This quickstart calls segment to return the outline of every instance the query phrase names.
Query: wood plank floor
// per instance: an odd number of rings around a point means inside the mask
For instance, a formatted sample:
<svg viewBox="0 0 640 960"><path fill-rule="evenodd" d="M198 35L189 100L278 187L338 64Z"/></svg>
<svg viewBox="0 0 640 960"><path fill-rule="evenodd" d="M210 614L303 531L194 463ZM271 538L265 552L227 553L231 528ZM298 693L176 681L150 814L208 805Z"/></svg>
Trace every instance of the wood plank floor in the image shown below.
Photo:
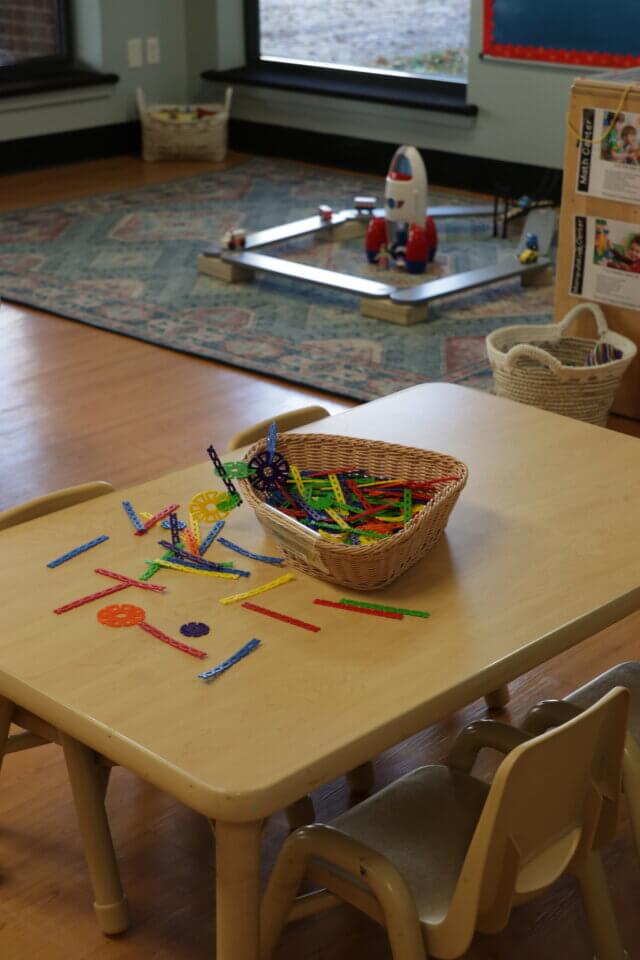
<svg viewBox="0 0 640 960"><path fill-rule="evenodd" d="M204 447L213 440L222 445L240 427L286 409L317 401L337 413L351 402L174 352L4 303L0 317L0 509L53 488L94 478L109 479L119 487L201 460ZM132 929L124 936L107 940L96 930L90 892L60 751L54 746L7 757L0 780L0 956L5 960L104 960L202 960L214 956L214 844L206 821L123 770L115 770L109 792L109 808L123 879L132 907ZM516 911L508 931L496 938L477 938L466 960L586 960L592 956L580 902L568 880L539 901ZM130 187L213 168L208 165L146 165L130 157L0 178L0 210ZM504 716L517 720L528 705L541 697L559 696L613 663L639 656L640 615L635 615L515 683L512 704ZM279 949L277 960L385 960L390 956L383 932L352 911L340 909L290 927ZM640 865L633 855L626 818L606 860L621 927L630 958L640 957ZM375 760L379 785L418 765L441 757L452 736L468 720L483 715L482 704L475 704ZM330 818L350 802L343 780L319 790L315 800L320 819ZM264 835L265 873L287 831L280 815L271 820ZM188 383L190 392L166 399L160 384ZM616 420L615 427L639 435L638 423Z"/></svg>

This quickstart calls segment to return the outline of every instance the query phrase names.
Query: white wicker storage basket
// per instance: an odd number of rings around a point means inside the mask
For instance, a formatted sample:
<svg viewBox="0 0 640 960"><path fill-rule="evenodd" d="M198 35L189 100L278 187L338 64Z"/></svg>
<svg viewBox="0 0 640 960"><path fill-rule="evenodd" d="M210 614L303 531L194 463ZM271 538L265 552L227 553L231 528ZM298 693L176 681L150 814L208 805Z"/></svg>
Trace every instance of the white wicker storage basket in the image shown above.
<svg viewBox="0 0 640 960"><path fill-rule="evenodd" d="M637 351L635 344L626 337L609 330L603 311L596 303L585 303L576 305L559 324L511 326L494 331L486 337L487 350L493 373L496 394L591 423L604 426L613 403L615 393L626 370ZM584 310L591 312L597 326L598 340L567 336L567 331L577 315ZM598 343L605 343L621 352L621 357L603 364L587 365L587 357Z"/></svg>
<svg viewBox="0 0 640 960"><path fill-rule="evenodd" d="M143 91L139 88L137 92L137 101L143 136L143 156L146 161L153 161L182 159L220 162L225 159L227 147L227 128L232 96L232 88L228 87L226 91L224 102L197 104L212 113L194 121L185 123L175 120L164 120L154 116L159 110L176 110L176 105L155 104L147 105Z"/></svg>

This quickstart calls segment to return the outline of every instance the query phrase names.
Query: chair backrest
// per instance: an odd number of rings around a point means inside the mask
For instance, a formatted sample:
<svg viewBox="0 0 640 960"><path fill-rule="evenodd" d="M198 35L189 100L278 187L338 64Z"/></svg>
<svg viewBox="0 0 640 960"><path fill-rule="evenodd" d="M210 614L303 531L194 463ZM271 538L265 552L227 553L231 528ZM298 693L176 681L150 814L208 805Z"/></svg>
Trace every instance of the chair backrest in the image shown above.
<svg viewBox="0 0 640 960"><path fill-rule="evenodd" d="M317 405L312 405L283 413L264 420L245 429L236 434L228 443L227 453L256 442L267 435L271 423L275 422L280 432L311 423L329 416L329 412L324 407Z"/></svg>
<svg viewBox="0 0 640 960"><path fill-rule="evenodd" d="M95 481L57 491L16 506L0 513L0 531L94 498L111 492L115 489L108 483L104 481Z"/></svg>
<svg viewBox="0 0 640 960"><path fill-rule="evenodd" d="M468 945L475 929L495 933L506 926L513 905L550 886L571 867L584 862L592 850L612 840L617 824L621 790L622 762L629 703L628 690L617 687L576 718L513 749L498 768L471 843L442 932L450 947L452 933Z"/></svg>

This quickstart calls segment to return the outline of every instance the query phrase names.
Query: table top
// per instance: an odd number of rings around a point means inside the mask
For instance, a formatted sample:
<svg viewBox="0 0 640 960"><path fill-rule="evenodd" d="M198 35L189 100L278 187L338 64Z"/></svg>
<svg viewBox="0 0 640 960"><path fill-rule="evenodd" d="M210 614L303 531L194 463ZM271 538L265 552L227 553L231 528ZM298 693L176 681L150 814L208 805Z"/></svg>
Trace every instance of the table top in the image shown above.
<svg viewBox="0 0 640 960"><path fill-rule="evenodd" d="M439 384L419 386L319 422L307 430L398 442L449 453L467 462L471 474L442 540L431 553L387 589L366 596L368 600L431 611L430 619L387 620L314 605L312 599L359 595L298 573L294 581L257 598L255 602L321 626L314 634L242 608L219 604L219 598L268 582L282 571L212 546L208 559L233 560L253 573L250 579L229 582L170 571L159 572L151 583L167 585L166 596L134 588L56 617L52 608L111 585L93 571L99 566L137 577L160 552L155 531L136 538L119 502L128 497L138 511L155 511L174 501L186 507L195 493L222 486L207 462L0 533L0 568L4 594L0 612L0 692L212 818L240 821L260 818L639 608L640 604L640 502L637 498L640 446L636 439L463 388ZM210 652L208 660L198 661L163 644L136 627L111 629L97 622L97 610L111 601L143 606L147 622L177 638L182 622L199 619L211 625L211 634L192 642ZM230 539L260 553L278 553L246 504L230 516L225 531ZM263 641L258 650L209 685L195 678L199 671L222 660L255 636ZM103 533L109 541L53 570L45 564L69 549Z"/></svg>

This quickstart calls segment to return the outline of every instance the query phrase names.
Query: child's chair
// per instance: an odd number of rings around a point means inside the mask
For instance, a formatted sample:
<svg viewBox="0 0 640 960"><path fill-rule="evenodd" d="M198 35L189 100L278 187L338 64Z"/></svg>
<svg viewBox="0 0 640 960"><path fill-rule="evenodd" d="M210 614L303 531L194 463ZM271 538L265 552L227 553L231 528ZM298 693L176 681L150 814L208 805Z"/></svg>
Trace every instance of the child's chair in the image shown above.
<svg viewBox="0 0 640 960"><path fill-rule="evenodd" d="M626 687L630 695L629 721L623 760L623 783L637 852L640 857L640 662L632 661L617 665L575 691L560 701L542 701L530 710L524 724L524 729L536 734L570 720L615 687Z"/></svg>
<svg viewBox="0 0 640 960"><path fill-rule="evenodd" d="M94 893L94 907L100 929L107 934L121 933L128 928L129 922L127 901L123 893L104 802L110 769L109 761L35 715L18 707L8 699L0 696L0 766L5 755L49 743L57 743L63 748L86 858ZM0 513L0 531L111 492L113 488L109 483L98 481L58 491ZM21 727L23 732L9 735L11 724Z"/></svg>
<svg viewBox="0 0 640 960"><path fill-rule="evenodd" d="M488 719L473 724L459 735L445 764L421 767L336 819L331 826L318 824L298 830L287 839L270 879L263 902L261 959L269 960L286 922L346 901L387 927L394 960L423 960L430 956L455 960L467 951L476 930L495 934L507 926L512 907L536 897L567 872L578 878L590 923L598 960L621 960L624 956L600 860L596 851L613 838L618 817L622 759L630 694L618 687L571 721L537 737ZM476 757L484 746L506 753L490 787L470 774ZM323 889L295 898L304 876Z"/></svg>
<svg viewBox="0 0 640 960"><path fill-rule="evenodd" d="M256 442L267 435L271 423L275 422L280 432L293 429L328 417L329 413L324 407L317 405L313 405L296 409L264 420L242 430L232 437L227 446L227 453Z"/></svg>

